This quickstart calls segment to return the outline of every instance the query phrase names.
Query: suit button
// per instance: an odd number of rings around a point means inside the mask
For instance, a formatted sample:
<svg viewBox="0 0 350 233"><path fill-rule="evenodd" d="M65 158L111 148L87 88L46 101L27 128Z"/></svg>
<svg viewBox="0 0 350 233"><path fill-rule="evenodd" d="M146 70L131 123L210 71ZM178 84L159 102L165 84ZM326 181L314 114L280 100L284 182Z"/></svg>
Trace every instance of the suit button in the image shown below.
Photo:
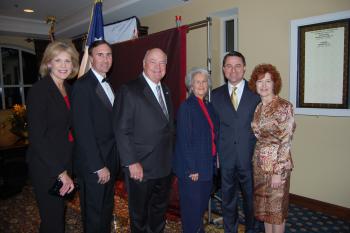
<svg viewBox="0 0 350 233"><path fill-rule="evenodd" d="M237 143L235 140L234 142L235 146Z"/></svg>

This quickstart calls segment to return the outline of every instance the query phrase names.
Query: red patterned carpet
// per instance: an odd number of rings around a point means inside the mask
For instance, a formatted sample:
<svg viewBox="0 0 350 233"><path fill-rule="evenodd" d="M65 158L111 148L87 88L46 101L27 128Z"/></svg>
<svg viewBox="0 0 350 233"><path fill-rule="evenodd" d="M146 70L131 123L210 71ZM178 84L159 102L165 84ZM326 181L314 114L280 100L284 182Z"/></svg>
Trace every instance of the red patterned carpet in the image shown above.
<svg viewBox="0 0 350 233"><path fill-rule="evenodd" d="M12 197L5 199L0 199L0 233L34 233L38 232L39 221L39 216L32 190L31 185L26 185L20 193ZM115 198L115 202L116 226L112 227L111 232L125 233L129 232L129 224L127 202L125 195L116 195ZM82 231L81 220L79 211L79 200L77 196L73 200L68 202L68 206L66 216L66 233L81 233ZM167 216L167 223L165 233L174 233L181 232L181 224L178 216L176 212L170 210ZM224 231L212 225L206 225L206 232L211 233L220 233ZM239 230L243 233L243 228ZM120 194L122 193L117 191Z"/></svg>

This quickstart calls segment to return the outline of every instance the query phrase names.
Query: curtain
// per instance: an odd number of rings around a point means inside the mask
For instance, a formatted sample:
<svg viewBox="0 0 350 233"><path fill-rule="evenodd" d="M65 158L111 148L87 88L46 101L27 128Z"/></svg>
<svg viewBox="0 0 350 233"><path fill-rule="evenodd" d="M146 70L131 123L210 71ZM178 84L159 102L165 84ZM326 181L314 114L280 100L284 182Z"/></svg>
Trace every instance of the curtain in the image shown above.
<svg viewBox="0 0 350 233"><path fill-rule="evenodd" d="M163 50L167 55L167 68L166 75L162 80L170 89L175 112L175 116L179 106L186 98L185 76L186 74L186 34L188 30L188 26L183 26L171 29L152 34L141 38L112 45L113 63L110 74L112 87L116 90L123 84L138 77L141 73L143 69L143 59L146 52L149 49L157 47ZM175 177L173 184L168 211L168 214L175 213L179 214L179 198L177 186L177 180Z"/></svg>
<svg viewBox="0 0 350 233"><path fill-rule="evenodd" d="M180 104L186 97L186 88L184 83L186 72L186 34L189 27L186 26L170 29L156 33L137 39L115 44L112 45L113 59L113 64L110 73L112 87L116 90L123 84L138 77L141 73L143 69L143 59L146 52L149 49L157 47L163 50L167 55L167 68L166 75L162 81L170 88L175 111L175 113Z"/></svg>
<svg viewBox="0 0 350 233"><path fill-rule="evenodd" d="M34 39L34 45L36 57L37 60L36 61L38 70L39 70L40 64L45 50L47 46L50 42L50 40L48 40Z"/></svg>

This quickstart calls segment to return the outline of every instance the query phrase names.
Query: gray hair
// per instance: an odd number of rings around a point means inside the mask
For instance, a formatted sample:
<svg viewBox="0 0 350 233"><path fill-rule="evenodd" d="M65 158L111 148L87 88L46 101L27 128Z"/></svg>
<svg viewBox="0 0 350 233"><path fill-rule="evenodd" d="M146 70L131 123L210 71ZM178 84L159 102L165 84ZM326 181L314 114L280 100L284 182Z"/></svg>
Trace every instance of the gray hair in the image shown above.
<svg viewBox="0 0 350 233"><path fill-rule="evenodd" d="M194 67L188 72L185 78L185 83L186 87L190 94L191 92L192 94L191 88L193 77L198 74L203 74L206 78L207 76L208 82L208 88L209 90L212 86L212 81L209 72L208 73L207 69Z"/></svg>

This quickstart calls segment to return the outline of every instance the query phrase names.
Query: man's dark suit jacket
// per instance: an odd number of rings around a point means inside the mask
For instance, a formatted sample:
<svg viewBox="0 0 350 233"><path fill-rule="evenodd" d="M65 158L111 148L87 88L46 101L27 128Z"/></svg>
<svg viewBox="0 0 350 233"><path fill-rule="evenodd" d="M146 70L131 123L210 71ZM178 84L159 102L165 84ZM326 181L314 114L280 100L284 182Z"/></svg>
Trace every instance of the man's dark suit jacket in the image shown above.
<svg viewBox="0 0 350 233"><path fill-rule="evenodd" d="M169 121L165 116L157 100L142 74L138 78L121 87L115 102L114 115L114 131L116 136L117 144L122 166L127 166L136 163L141 163L143 168L144 180L161 178L168 176L171 172L171 164L173 149L173 137L174 133L173 118L173 110L170 93L167 87L162 83L162 87L169 115Z"/></svg>
<svg viewBox="0 0 350 233"><path fill-rule="evenodd" d="M181 179L188 178L189 174L199 173L199 181L207 181L212 180L214 172L214 158L212 155L212 138L210 125L200 106L197 98L192 94L184 103L182 103L178 111L177 118L176 142L173 166L176 176ZM207 109L214 126L215 135L217 135L218 125L217 119L212 105L210 103L206 105Z"/></svg>
<svg viewBox="0 0 350 233"><path fill-rule="evenodd" d="M89 174L96 172L106 166L111 172L115 172L117 164L111 164L111 161L117 160L112 156L117 156L114 135L112 125L112 105L99 82L92 71L90 69L86 74L75 82L72 97L72 105L73 125L76 139L75 142L74 168L78 175Z"/></svg>
<svg viewBox="0 0 350 233"><path fill-rule="evenodd" d="M49 176L53 180L57 178L59 174L66 170L69 172L71 171L72 157L72 152L73 144L68 140L68 136L71 125L70 110L68 109L63 97L50 76L47 76L35 84L30 90L28 94L27 103L29 130L29 140L30 144L27 153L27 160L34 169L39 169L41 173ZM68 95L70 94L70 86L65 83L65 87Z"/></svg>
<svg viewBox="0 0 350 233"><path fill-rule="evenodd" d="M251 123L255 109L260 100L259 96L249 90L247 81L245 81L245 85L239 105L238 110L235 110L231 102L228 89L228 84L222 86L214 90L212 94L212 101L214 108L220 119L220 127L218 149L221 168L232 168L236 166L239 168L250 169L252 168L252 157L256 139L251 128Z"/></svg>

